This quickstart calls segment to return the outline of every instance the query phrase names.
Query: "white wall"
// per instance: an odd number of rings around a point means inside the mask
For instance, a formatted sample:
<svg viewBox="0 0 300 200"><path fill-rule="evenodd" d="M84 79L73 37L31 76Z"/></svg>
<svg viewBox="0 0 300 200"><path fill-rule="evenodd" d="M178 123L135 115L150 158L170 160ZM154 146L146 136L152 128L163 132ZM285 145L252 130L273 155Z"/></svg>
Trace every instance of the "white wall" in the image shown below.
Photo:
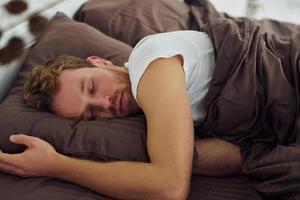
<svg viewBox="0 0 300 200"><path fill-rule="evenodd" d="M256 19L269 18L275 19L280 21L284 21L299 24L300 26L300 0L211 0L211 1L217 9L222 12L226 12L234 16L243 16L252 17ZM251 4L258 5L257 12L251 12Z"/></svg>

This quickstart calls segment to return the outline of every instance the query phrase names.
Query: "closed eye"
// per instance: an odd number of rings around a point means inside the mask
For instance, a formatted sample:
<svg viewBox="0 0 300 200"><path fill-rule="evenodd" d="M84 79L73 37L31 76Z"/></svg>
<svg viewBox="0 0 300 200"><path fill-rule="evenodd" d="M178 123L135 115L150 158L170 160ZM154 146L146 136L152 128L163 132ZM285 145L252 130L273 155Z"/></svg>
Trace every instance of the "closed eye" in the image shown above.
<svg viewBox="0 0 300 200"><path fill-rule="evenodd" d="M92 80L91 84L92 83L91 87L89 91L89 92L92 97L95 93L95 88L96 90L95 85L95 84L93 80Z"/></svg>

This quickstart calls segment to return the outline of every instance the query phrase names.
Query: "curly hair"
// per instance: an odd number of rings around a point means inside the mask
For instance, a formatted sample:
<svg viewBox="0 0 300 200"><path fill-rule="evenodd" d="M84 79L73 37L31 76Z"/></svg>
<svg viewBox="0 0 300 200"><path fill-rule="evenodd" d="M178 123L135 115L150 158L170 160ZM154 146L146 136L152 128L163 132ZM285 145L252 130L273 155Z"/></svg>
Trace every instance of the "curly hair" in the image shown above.
<svg viewBox="0 0 300 200"><path fill-rule="evenodd" d="M61 55L55 59L47 62L46 65L38 65L34 67L28 75L25 81L24 88L24 98L27 104L31 107L41 110L46 110L51 112L51 106L50 104L51 98L55 91L57 82L56 81L58 77L62 70L67 69L73 69L87 67L96 67L90 63L85 59L73 56Z"/></svg>

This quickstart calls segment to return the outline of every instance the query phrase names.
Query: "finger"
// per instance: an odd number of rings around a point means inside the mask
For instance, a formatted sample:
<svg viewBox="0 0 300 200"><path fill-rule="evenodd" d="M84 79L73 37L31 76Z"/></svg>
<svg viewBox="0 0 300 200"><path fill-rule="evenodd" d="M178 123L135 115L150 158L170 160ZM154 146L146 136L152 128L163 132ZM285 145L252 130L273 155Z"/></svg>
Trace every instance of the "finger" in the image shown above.
<svg viewBox="0 0 300 200"><path fill-rule="evenodd" d="M31 147L33 143L34 140L36 140L36 137L26 135L22 134L17 134L19 135L11 135L9 139L10 139L10 141L16 144L20 144L25 145L29 147Z"/></svg>
<svg viewBox="0 0 300 200"><path fill-rule="evenodd" d="M20 176L23 177L28 177L28 175L26 175L26 173L20 168L13 166L2 163L0 163L0 173L1 171L9 174Z"/></svg>
<svg viewBox="0 0 300 200"><path fill-rule="evenodd" d="M2 163L0 163L0 171L10 174L16 175L16 174L12 168L12 167L6 164Z"/></svg>
<svg viewBox="0 0 300 200"><path fill-rule="evenodd" d="M18 156L21 154L13 154L3 153L1 150L0 155L0 163L7 164L7 165L16 166L18 165L18 160L19 160Z"/></svg>
<svg viewBox="0 0 300 200"><path fill-rule="evenodd" d="M11 174L16 175L17 175L15 171L16 171L16 168L15 167L4 163L0 163L0 171Z"/></svg>

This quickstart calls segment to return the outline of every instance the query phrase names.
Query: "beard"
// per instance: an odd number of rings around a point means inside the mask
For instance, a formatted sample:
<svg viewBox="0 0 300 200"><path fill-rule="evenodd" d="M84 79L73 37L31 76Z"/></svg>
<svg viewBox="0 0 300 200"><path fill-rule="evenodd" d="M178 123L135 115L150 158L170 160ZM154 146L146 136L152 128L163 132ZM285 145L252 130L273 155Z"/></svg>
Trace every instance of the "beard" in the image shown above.
<svg viewBox="0 0 300 200"><path fill-rule="evenodd" d="M128 73L123 72L119 71L114 71L113 75L115 80L116 80L116 84L117 90L116 88L116 93L120 93L115 95L116 97L122 93L123 93L123 98L127 98L126 102L127 102L126 108L125 109L123 113L120 113L120 116L117 117L126 117L138 115L143 113L141 109L138 105L136 100L133 95L131 88L131 84L130 79ZM114 100L117 101L118 99Z"/></svg>

